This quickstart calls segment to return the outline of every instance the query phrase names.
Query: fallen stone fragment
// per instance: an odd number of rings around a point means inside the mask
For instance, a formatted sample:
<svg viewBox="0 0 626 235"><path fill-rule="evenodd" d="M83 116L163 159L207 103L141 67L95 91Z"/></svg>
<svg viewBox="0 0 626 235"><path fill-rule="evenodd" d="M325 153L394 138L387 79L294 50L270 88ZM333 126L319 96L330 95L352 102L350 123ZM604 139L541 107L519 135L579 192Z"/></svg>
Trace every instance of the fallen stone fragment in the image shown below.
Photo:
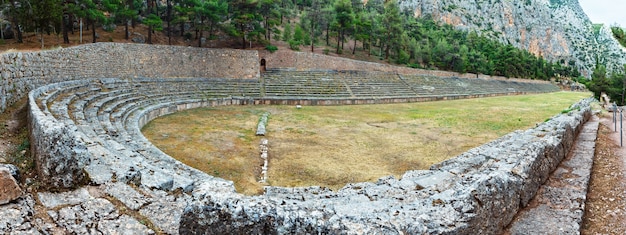
<svg viewBox="0 0 626 235"><path fill-rule="evenodd" d="M11 174L16 181L20 181L20 175L18 167L14 165L10 164L0 164L0 168L6 168Z"/></svg>
<svg viewBox="0 0 626 235"><path fill-rule="evenodd" d="M12 176L10 171L6 168L0 166L0 205L6 204L20 197L23 193L15 178Z"/></svg>

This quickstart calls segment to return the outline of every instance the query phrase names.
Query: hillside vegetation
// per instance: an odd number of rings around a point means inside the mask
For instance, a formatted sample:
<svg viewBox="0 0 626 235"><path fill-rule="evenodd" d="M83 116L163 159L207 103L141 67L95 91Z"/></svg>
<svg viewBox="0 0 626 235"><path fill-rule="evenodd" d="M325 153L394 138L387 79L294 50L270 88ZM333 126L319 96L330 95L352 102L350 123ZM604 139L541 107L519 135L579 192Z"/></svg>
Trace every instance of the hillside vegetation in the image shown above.
<svg viewBox="0 0 626 235"><path fill-rule="evenodd" d="M597 64L604 65L608 73L620 72L626 61L626 51L613 36L610 27L605 25L596 29L578 2L574 0L534 0L516 1L494 0L401 0L401 7L419 17L430 16L437 22L447 23L458 29L470 32L474 31L484 36L515 47L527 50L533 54L542 56L547 60L564 64L574 64L584 77L590 78Z"/></svg>
<svg viewBox="0 0 626 235"><path fill-rule="evenodd" d="M262 46L274 51L276 47L271 45L283 40L294 50L323 47L327 53L332 51L338 54L350 54L361 53L388 62L420 68L435 69L503 76L546 80L553 77L579 77L578 65L572 60L546 60L539 54L518 49L511 43L489 39L486 32L463 31L449 25L437 22L429 14L416 18L410 9L400 7L397 0L384 1L380 0L361 1L357 0L323 0L317 1L295 0L170 0L165 2L153 0L107 0L97 1L87 0L65 1L58 3L54 0L42 0L37 4L29 4L24 0L5 2L6 14L14 29L21 28L12 35L9 30L6 37L13 36L17 42L24 41L22 32L40 32L60 35L65 43L70 43L70 38L83 22L86 36L93 42L107 39L99 35L96 29L102 28L110 32L123 27L126 40L154 43L155 33L166 37L161 43L175 43L181 40L200 47L215 46L228 46L242 48ZM146 28L140 38L134 28L140 23ZM456 10L459 5L448 5L450 11Z"/></svg>
<svg viewBox="0 0 626 235"><path fill-rule="evenodd" d="M626 33L625 33L623 28L619 26L611 26L611 29L615 38L617 39L622 46L626 47Z"/></svg>

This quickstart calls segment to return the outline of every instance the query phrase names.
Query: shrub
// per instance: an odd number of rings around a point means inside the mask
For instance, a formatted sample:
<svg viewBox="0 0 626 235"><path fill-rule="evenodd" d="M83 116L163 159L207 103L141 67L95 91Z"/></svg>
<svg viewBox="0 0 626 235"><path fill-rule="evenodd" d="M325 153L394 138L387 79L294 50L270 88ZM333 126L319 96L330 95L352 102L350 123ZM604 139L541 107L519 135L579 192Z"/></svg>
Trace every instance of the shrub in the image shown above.
<svg viewBox="0 0 626 235"><path fill-rule="evenodd" d="M272 45L267 45L265 49L271 53L272 53L278 50L278 48L276 46Z"/></svg>
<svg viewBox="0 0 626 235"><path fill-rule="evenodd" d="M300 49L300 45L301 45L300 41L298 41L291 39L293 40L289 40L289 45L290 49L297 51L301 50Z"/></svg>

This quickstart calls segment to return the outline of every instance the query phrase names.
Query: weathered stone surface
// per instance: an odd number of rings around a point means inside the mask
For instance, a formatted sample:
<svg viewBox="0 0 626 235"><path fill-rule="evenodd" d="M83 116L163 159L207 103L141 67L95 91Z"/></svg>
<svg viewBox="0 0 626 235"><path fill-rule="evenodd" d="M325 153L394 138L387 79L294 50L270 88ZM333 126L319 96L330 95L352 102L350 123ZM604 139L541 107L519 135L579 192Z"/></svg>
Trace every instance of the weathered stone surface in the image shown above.
<svg viewBox="0 0 626 235"><path fill-rule="evenodd" d="M141 179L142 181L141 175L141 171L136 170L135 168L131 166L129 170L123 175L117 178L122 182L125 182L133 184L137 186L141 185Z"/></svg>
<svg viewBox="0 0 626 235"><path fill-rule="evenodd" d="M150 219L159 229L168 234L178 234L179 230L179 221L184 209L191 199L189 195L180 195L176 196L172 195L166 195L165 193L157 191L151 192L155 194L155 199L149 204L143 207L140 211L140 213Z"/></svg>
<svg viewBox="0 0 626 235"><path fill-rule="evenodd" d="M143 206L151 202L153 200L138 192L130 186L123 183L113 183L106 186L106 193L112 196L121 201L124 205L133 210L137 210Z"/></svg>
<svg viewBox="0 0 626 235"><path fill-rule="evenodd" d="M141 44L145 43L145 37L143 35L136 32L132 34L132 36L131 41L137 43L141 43Z"/></svg>
<svg viewBox="0 0 626 235"><path fill-rule="evenodd" d="M87 180L83 169L88 164L90 159L85 145L81 140L77 138L72 129L62 123L56 122L51 117L45 116L40 110L33 110L29 116L31 120L29 123L31 150L36 163L37 171L41 180L46 187L66 189L76 187ZM29 99L30 105L37 105L32 97Z"/></svg>
<svg viewBox="0 0 626 235"><path fill-rule="evenodd" d="M266 132L266 128L268 120L270 114L266 112L260 118L257 127L256 135L259 136L265 136Z"/></svg>
<svg viewBox="0 0 626 235"><path fill-rule="evenodd" d="M40 201L45 207L51 209L60 206L77 205L89 200L93 198L90 194L86 188L79 188L77 190L59 193L43 192L38 193L38 197Z"/></svg>
<svg viewBox="0 0 626 235"><path fill-rule="evenodd" d="M102 198L93 198L74 206L64 207L57 211L51 210L47 212L57 225L72 233L81 234L110 234L110 232L124 234L151 234L155 233L133 218L119 214L112 203Z"/></svg>
<svg viewBox="0 0 626 235"><path fill-rule="evenodd" d="M131 217L126 215L122 215L119 219L115 220L103 220L98 223L98 230L104 234L115 234L126 235L147 234L155 234L155 232L151 230L144 225L139 222Z"/></svg>
<svg viewBox="0 0 626 235"><path fill-rule="evenodd" d="M533 200L530 204L535 206L526 208L517 215L506 232L510 234L577 234L580 232L585 206L587 192L595 150L595 143L599 122L597 117L593 117L593 119L585 124L577 138L573 149L569 154L567 158L562 161L556 170L554 170L545 184L541 186Z"/></svg>
<svg viewBox="0 0 626 235"><path fill-rule="evenodd" d="M33 217L34 215L34 210L35 200L30 196L26 196L13 203L0 206L0 233L5 234L40 234L37 225L42 231L47 231L47 228L39 221L35 221Z"/></svg>
<svg viewBox="0 0 626 235"><path fill-rule="evenodd" d="M11 172L6 168L0 166L0 205L6 204L20 197L23 193L20 187L17 182L11 174Z"/></svg>

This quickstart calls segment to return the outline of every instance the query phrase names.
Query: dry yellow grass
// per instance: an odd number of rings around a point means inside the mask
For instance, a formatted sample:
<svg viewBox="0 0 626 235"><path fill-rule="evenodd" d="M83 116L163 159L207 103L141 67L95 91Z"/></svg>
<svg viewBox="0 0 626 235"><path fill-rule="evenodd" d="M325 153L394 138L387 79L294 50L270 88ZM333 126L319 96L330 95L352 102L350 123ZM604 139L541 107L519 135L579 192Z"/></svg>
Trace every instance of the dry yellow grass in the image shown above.
<svg viewBox="0 0 626 235"><path fill-rule="evenodd" d="M144 135L165 152L184 163L213 175L234 181L238 191L247 194L257 194L262 192L262 184L258 183L262 163L258 147L261 138L254 135L259 117L265 112L272 113L267 127L270 144L269 185L290 187L318 185L338 189L351 182L373 181L387 175L401 176L406 170L425 169L434 163L447 159L515 130L528 128L557 114L582 98L589 97L588 93L559 92L548 94L405 104L342 106L306 106L300 109L290 106L238 106L207 108L190 110L159 118L144 127Z"/></svg>

